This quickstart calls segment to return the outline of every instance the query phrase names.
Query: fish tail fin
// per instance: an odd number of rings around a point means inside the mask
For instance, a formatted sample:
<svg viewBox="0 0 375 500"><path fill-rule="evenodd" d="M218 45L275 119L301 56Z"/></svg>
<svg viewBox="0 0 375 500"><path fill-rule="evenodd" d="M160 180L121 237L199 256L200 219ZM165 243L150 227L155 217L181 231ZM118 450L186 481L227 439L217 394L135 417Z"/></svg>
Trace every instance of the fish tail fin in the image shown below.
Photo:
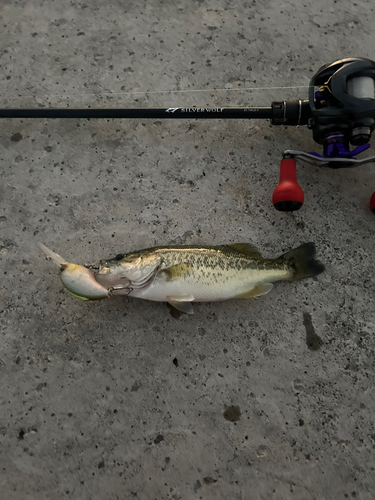
<svg viewBox="0 0 375 500"><path fill-rule="evenodd" d="M289 281L295 281L310 277L317 276L325 270L324 264L315 259L316 251L314 243L310 242L302 245L284 254L279 258L287 262L290 273Z"/></svg>

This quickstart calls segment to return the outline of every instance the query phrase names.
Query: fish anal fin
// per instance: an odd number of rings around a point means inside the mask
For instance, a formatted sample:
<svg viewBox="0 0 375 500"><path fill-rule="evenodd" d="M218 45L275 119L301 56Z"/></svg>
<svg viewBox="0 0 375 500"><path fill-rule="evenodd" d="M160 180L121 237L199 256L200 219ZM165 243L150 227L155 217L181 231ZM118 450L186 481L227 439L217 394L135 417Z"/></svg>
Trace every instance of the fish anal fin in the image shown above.
<svg viewBox="0 0 375 500"><path fill-rule="evenodd" d="M262 283L258 285L257 285L250 290L246 292L235 297L236 298L250 298L259 296L267 294L273 287L274 286L270 283Z"/></svg>
<svg viewBox="0 0 375 500"><path fill-rule="evenodd" d="M167 281L173 281L177 279L183 278L189 274L191 267L188 263L183 262L178 264L171 266L167 268L162 271L166 277Z"/></svg>
<svg viewBox="0 0 375 500"><path fill-rule="evenodd" d="M229 248L243 254L253 257L262 258L262 257L259 251L254 247L250 244L246 243L237 243L233 244L225 245L225 247Z"/></svg>

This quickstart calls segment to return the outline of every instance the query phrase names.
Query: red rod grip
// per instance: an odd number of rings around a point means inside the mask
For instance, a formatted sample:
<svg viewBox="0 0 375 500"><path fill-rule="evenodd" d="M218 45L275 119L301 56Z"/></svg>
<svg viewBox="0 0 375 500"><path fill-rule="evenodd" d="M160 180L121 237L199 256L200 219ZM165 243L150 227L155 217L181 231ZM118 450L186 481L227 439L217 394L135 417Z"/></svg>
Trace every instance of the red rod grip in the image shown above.
<svg viewBox="0 0 375 500"><path fill-rule="evenodd" d="M375 192L374 192L371 197L370 202L370 210L375 213Z"/></svg>
<svg viewBox="0 0 375 500"><path fill-rule="evenodd" d="M280 163L280 178L279 183L273 193L272 201L276 209L280 211L294 211L300 209L304 202L304 194L302 189L297 182L296 169L296 161L292 158L283 158Z"/></svg>

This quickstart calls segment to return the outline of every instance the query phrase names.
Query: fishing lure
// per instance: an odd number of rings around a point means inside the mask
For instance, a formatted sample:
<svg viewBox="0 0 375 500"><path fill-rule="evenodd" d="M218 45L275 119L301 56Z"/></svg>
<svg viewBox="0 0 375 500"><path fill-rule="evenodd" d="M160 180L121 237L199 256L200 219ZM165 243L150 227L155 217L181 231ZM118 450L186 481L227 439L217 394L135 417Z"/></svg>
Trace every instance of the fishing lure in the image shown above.
<svg viewBox="0 0 375 500"><path fill-rule="evenodd" d="M108 298L110 295L111 291L100 284L96 281L93 272L84 266L69 263L59 255L52 251L42 244L38 243L40 247L51 260L55 262L60 268L60 279L66 289L75 297L85 300L98 300Z"/></svg>

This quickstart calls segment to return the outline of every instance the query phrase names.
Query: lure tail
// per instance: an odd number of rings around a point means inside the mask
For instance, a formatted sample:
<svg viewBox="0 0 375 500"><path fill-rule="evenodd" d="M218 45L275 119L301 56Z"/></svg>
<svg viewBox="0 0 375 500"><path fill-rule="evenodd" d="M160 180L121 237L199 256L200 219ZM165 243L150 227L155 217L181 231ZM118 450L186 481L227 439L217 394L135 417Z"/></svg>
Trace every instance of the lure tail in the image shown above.
<svg viewBox="0 0 375 500"><path fill-rule="evenodd" d="M61 257L61 256L47 248L46 246L39 242L38 241L38 246L43 250L46 255L50 258L59 266L63 265L64 264L68 264L66 260Z"/></svg>

